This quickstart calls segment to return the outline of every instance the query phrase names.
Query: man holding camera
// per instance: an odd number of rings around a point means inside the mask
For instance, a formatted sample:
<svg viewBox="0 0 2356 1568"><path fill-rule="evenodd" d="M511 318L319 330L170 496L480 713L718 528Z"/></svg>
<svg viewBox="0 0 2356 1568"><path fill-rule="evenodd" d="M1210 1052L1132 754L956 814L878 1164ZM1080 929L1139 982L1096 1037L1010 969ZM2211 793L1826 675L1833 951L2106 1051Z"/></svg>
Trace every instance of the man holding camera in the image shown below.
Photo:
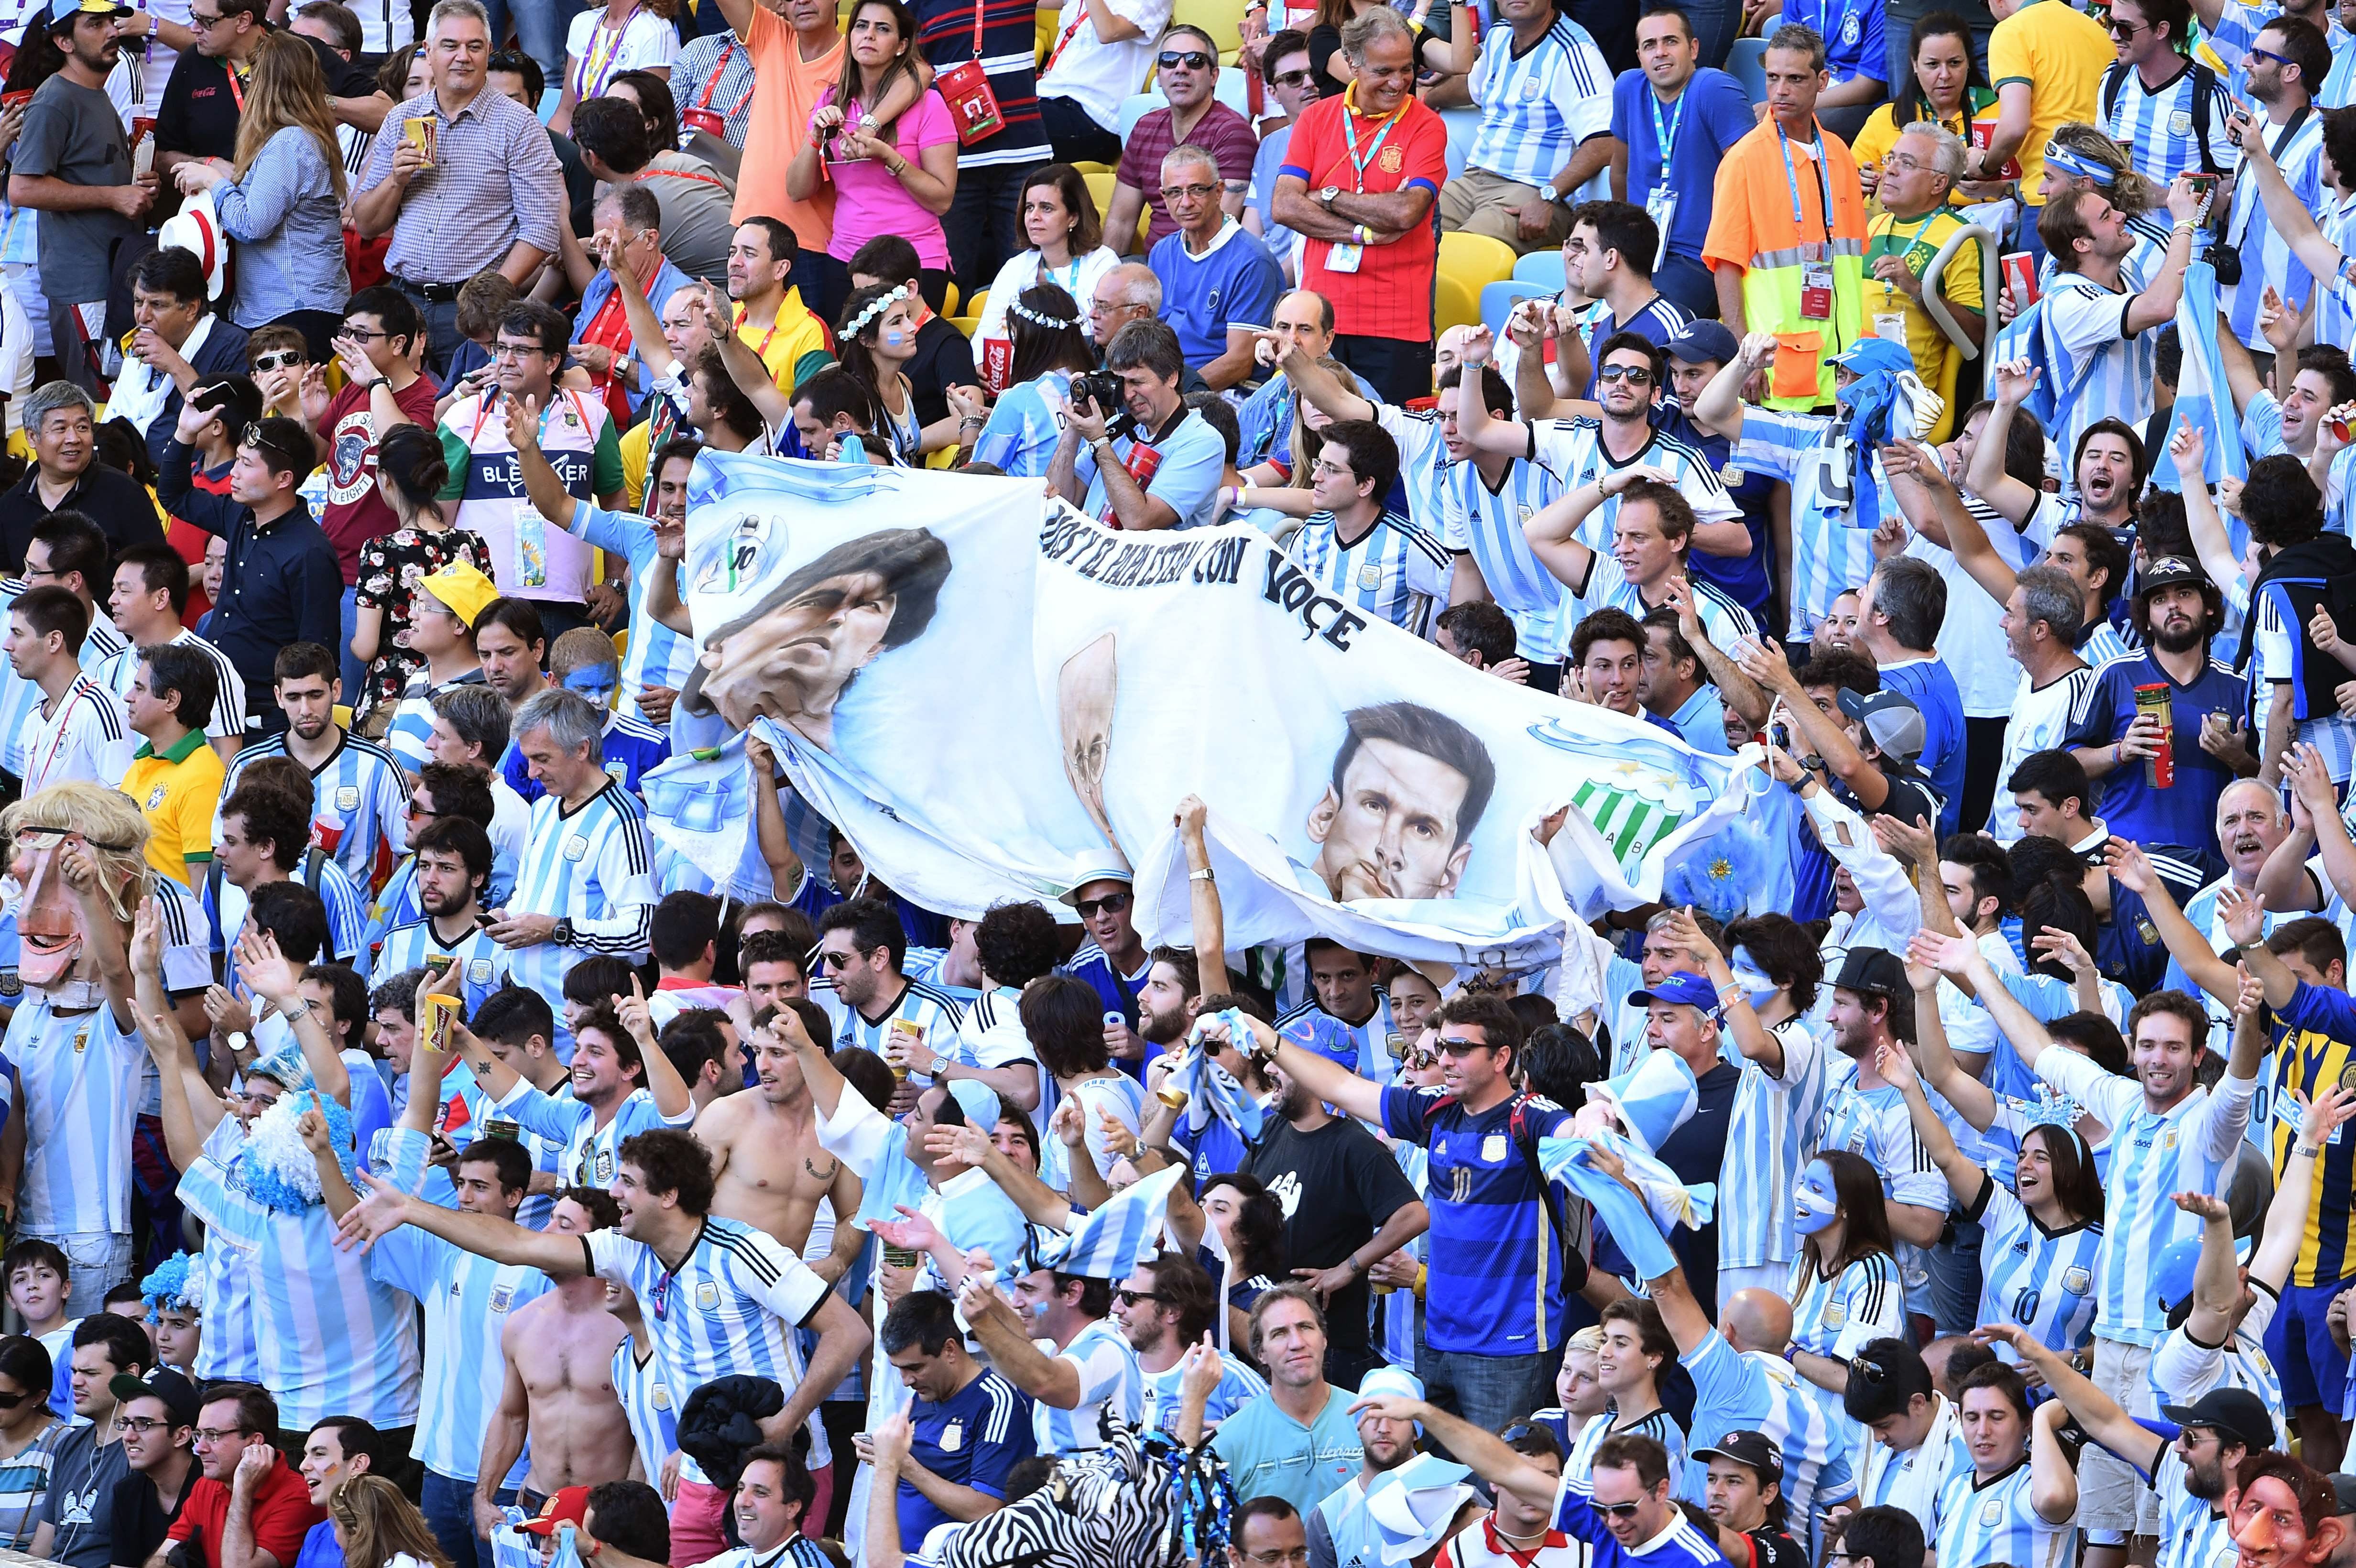
<svg viewBox="0 0 2356 1568"><path fill-rule="evenodd" d="M1175 332L1161 320L1138 320L1119 328L1107 347L1104 371L1073 378L1070 410L1047 475L1054 492L1115 528L1141 530L1204 526L1213 521L1226 454L1225 440L1183 401L1178 385L1186 367Z"/></svg>

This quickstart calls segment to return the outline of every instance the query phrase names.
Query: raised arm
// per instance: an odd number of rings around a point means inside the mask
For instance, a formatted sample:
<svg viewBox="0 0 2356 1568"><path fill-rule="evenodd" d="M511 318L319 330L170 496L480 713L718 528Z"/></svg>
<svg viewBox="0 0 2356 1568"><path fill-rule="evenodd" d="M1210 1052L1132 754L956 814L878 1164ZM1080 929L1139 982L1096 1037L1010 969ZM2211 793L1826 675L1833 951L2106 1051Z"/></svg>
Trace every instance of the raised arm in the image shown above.
<svg viewBox="0 0 2356 1568"><path fill-rule="evenodd" d="M2008 1343L2024 1363L2034 1368L2042 1377L2047 1388L2098 1445L2148 1475L2155 1469L2167 1441L2140 1424L2065 1357L2050 1349L2017 1323L1987 1324L1974 1330L1972 1337L1986 1343Z"/></svg>
<svg viewBox="0 0 2356 1568"><path fill-rule="evenodd" d="M2205 434L2188 421L2180 420L2169 445L2169 455L2179 475L2188 525L2196 555L2204 571L2222 587L2244 575L2242 561L2232 547L2230 533L2205 483Z"/></svg>
<svg viewBox="0 0 2356 1568"><path fill-rule="evenodd" d="M1376 417L1374 405L1357 392L1354 385L1337 377L1301 347L1297 338L1282 351L1278 366L1289 382L1309 404L1333 419L1371 421Z"/></svg>
<svg viewBox="0 0 2356 1568"><path fill-rule="evenodd" d="M537 1268L555 1278L581 1277L588 1272L588 1260L583 1237L552 1232L535 1232L494 1216L447 1209L400 1191L398 1188L363 1170L359 1175L368 1195L338 1221L338 1245L363 1251L403 1224L412 1224L466 1251L497 1262Z"/></svg>
<svg viewBox="0 0 2356 1568"><path fill-rule="evenodd" d="M254 931L240 937L235 946L238 969L253 993L269 1002L289 1023L317 1091L348 1107L351 1100L349 1073L320 1009L302 996L299 985L300 968L283 957L274 936L267 931Z"/></svg>
<svg viewBox="0 0 2356 1568"><path fill-rule="evenodd" d="M1772 704L1772 697L1744 673L1730 652L1715 646L1698 615L1690 581L1683 577L1671 577L1665 585L1665 603L1677 613L1680 632L1697 656L1726 705L1735 709L1756 731L1766 724Z"/></svg>
<svg viewBox="0 0 2356 1568"><path fill-rule="evenodd" d="M2230 1208L2222 1198L2205 1193L2180 1192L2174 1195L2175 1205L2202 1221L2200 1252L2194 1275L2191 1307L2183 1326L2184 1332L2197 1344L2222 1345L2228 1342L2243 1289ZM2303 1227L2306 1213L2302 1208L2298 1221Z"/></svg>
<svg viewBox="0 0 2356 1568"><path fill-rule="evenodd" d="M2173 319L2181 296L2185 271L2190 261L2197 218L2205 198L2197 194L2184 174L2179 174L2169 188L2166 204L2174 221L2166 252L2157 276L2141 292L2130 297L2122 316L2123 335L2130 336L2163 326Z"/></svg>
<svg viewBox="0 0 2356 1568"><path fill-rule="evenodd" d="M646 1001L641 977L634 972L631 976L631 997L619 999L617 1017L639 1048L643 1061L644 1083L659 1113L669 1122L686 1116L694 1105L690 1088L667 1053L660 1048Z"/></svg>
<svg viewBox="0 0 2356 1568"><path fill-rule="evenodd" d="M225 1115L221 1101L203 1077L165 990L162 971L161 905L152 893L144 901L134 918L130 954L136 977L134 1000L139 1031L158 1071L161 1116L169 1157L176 1169L187 1170L201 1155L205 1143ZM21 1128L23 1117L9 1118Z"/></svg>
<svg viewBox="0 0 2356 1568"><path fill-rule="evenodd" d="M1562 1483L1559 1475L1532 1465L1526 1457L1484 1429L1424 1401L1395 1395L1377 1395L1359 1399L1351 1408L1351 1414L1374 1413L1394 1421L1420 1423L1427 1436L1494 1488L1502 1488L1530 1507L1553 1509Z"/></svg>
<svg viewBox="0 0 2356 1568"><path fill-rule="evenodd" d="M1759 332L1744 336L1735 359L1726 364L1697 398L1688 418L1706 433L1722 436L1730 442L1740 441L1743 420L1742 389L1751 375L1772 360L1776 347L1773 333Z"/></svg>
<svg viewBox="0 0 2356 1568"><path fill-rule="evenodd" d="M1990 965L1970 936L1946 936L1924 931L1916 933L1907 955L1910 961L1934 967L1961 985L1966 982L2028 1070L2034 1072L2039 1059L2053 1041L2043 1025L1998 982Z"/></svg>
<svg viewBox="0 0 2356 1568"><path fill-rule="evenodd" d="M1190 934L1197 967L1198 994L1205 997L1225 995L1230 988L1225 960L1223 908L1209 859L1206 833L1207 807L1199 796L1190 795L1181 801L1175 814L1177 831L1186 858L1190 879Z"/></svg>
<svg viewBox="0 0 2356 1568"><path fill-rule="evenodd" d="M2011 422L2041 378L2041 370L2027 361L2018 361L1997 367L1993 404L1965 471L1965 483L1972 493L2019 527L2025 523L2041 498L2036 488L2007 473L2005 462Z"/></svg>
<svg viewBox="0 0 2356 1568"><path fill-rule="evenodd" d="M2263 1282L2279 1294L2290 1276L2303 1243L2317 1179L2317 1169L2326 1146L2356 1112L2356 1093L2334 1083L2304 1104L2298 1133L2288 1152L2257 1243L2248 1264L2249 1278ZM2259 1028L2254 1009L2245 1021L2237 1018L2236 1028Z"/></svg>
<svg viewBox="0 0 2356 1568"><path fill-rule="evenodd" d="M581 502L568 492L539 445L541 405L528 396L509 393L503 400L503 413L527 496L534 510L559 528L570 530L574 525Z"/></svg>
<svg viewBox="0 0 2356 1568"><path fill-rule="evenodd" d="M1878 1047L1875 1055L1876 1069L1887 1083L1900 1091L1906 1103L1916 1137L1947 1179L1957 1200L1967 1208L1977 1200L1990 1176L1960 1150L1949 1131L1932 1107L1906 1049L1893 1044ZM1926 1015L1935 1018L1934 974L1932 987L1918 987L1915 993L1918 1026ZM1920 966L1909 965L1910 979L1913 978Z"/></svg>
<svg viewBox="0 0 2356 1568"><path fill-rule="evenodd" d="M2289 188L2262 135L2243 137L2241 176L2254 179L2272 232L2286 242L2293 254L2318 279L2336 277L2341 266L2342 252L2324 235L2305 205Z"/></svg>
<svg viewBox="0 0 2356 1568"><path fill-rule="evenodd" d="M1232 1042L1263 1070L1270 1061L1283 1070L1286 1075L1315 1097L1343 1113L1378 1126L1382 1124L1383 1087L1314 1051L1283 1040L1270 1026L1248 1016L1245 1020L1253 1038L1251 1042ZM1205 1023L1202 1035L1205 1041L1228 1040L1227 1025L1215 1020Z"/></svg>
<svg viewBox="0 0 2356 1568"><path fill-rule="evenodd" d="M2142 898L2150 919L2177 964L2203 990L2231 1007L2241 987L2237 967L2216 955L2206 937L2187 921L2138 845L2115 837L2104 844L2105 868L2115 883ZM2242 928L2263 931L2264 898L2243 891L2229 881L2219 887L2218 910L2238 943L2237 917ZM2286 1001L2297 982L2276 958L2272 960L2284 981L2280 1001Z"/></svg>
<svg viewBox="0 0 2356 1568"><path fill-rule="evenodd" d="M792 421L791 401L777 387L764 361L731 325L734 318L722 292L707 280L696 285L703 307L712 323L712 336L732 379L753 404L768 430L780 430Z"/></svg>

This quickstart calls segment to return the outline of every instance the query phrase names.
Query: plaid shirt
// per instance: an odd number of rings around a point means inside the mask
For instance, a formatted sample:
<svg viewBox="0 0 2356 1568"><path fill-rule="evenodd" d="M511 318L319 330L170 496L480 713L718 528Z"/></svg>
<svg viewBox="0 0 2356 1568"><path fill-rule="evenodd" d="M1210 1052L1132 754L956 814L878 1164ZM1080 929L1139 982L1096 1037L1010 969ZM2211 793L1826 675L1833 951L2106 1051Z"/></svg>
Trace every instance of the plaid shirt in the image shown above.
<svg viewBox="0 0 2356 1568"><path fill-rule="evenodd" d="M420 171L406 191L386 256L387 270L400 280L455 285L500 264L519 240L554 256L566 205L562 174L547 131L530 112L487 87L454 115L444 112L434 91L402 104L388 118L373 146L359 194L371 190L390 177L394 153L404 138L406 122L432 115L437 124L434 168Z"/></svg>

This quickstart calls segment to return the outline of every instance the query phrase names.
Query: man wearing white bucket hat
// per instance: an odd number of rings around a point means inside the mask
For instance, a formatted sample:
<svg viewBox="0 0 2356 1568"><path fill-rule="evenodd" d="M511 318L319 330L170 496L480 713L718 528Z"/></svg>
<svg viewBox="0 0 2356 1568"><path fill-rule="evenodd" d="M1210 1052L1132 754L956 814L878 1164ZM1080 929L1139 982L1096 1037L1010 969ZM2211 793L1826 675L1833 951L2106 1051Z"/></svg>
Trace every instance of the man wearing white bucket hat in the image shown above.
<svg viewBox="0 0 2356 1568"><path fill-rule="evenodd" d="M1311 1568L1383 1568L1424 1559L1479 1513L1478 1497L1465 1481L1471 1473L1465 1467L1419 1452L1419 1423L1369 1405L1421 1405L1424 1385L1403 1369L1381 1367L1366 1374L1353 1409L1365 1457L1359 1473L1307 1515Z"/></svg>

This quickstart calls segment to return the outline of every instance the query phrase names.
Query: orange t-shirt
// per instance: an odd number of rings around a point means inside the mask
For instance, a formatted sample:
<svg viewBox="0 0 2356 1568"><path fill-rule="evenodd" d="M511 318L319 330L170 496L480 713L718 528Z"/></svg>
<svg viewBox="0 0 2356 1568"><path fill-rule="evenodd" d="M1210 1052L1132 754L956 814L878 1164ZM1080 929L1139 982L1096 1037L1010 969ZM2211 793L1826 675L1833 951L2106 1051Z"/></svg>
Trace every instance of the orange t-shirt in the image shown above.
<svg viewBox="0 0 2356 1568"><path fill-rule="evenodd" d="M802 60L795 30L764 5L755 4L744 42L752 59L757 84L750 108L732 220L740 224L757 214L774 216L787 221L802 248L823 251L830 240L835 192L829 183L809 201L792 201L787 196L787 169L808 137L810 116L824 89L837 81L845 59L845 44L841 38L816 60Z"/></svg>

